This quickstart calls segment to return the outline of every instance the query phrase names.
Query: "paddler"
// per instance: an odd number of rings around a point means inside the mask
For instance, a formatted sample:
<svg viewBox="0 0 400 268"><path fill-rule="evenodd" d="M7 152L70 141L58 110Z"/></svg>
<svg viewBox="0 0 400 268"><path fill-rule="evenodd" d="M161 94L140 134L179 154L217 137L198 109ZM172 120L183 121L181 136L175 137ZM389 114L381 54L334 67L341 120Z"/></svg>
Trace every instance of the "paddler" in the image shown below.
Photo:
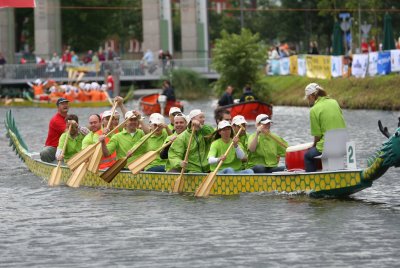
<svg viewBox="0 0 400 268"><path fill-rule="evenodd" d="M169 115L170 125L169 123L168 127L172 132L174 129L174 119L177 114L181 114L182 112L180 108L178 107L171 107L169 111Z"/></svg>
<svg viewBox="0 0 400 268"><path fill-rule="evenodd" d="M67 131L63 133L60 137L56 153L56 160L62 160L67 161L77 153L81 151L82 145L82 140L84 139L84 135L79 132L79 125L78 117L74 114L70 114L65 119L67 126L67 130L71 124L71 129L69 135L66 147L64 153L62 154L63 147L66 140L67 135L68 135Z"/></svg>
<svg viewBox="0 0 400 268"><path fill-rule="evenodd" d="M313 172L317 170L317 167L315 157L322 154L324 146L324 135L328 130L346 128L346 124L343 115L342 111L337 101L329 97L324 89L316 83L310 83L305 89L305 98L308 102L311 108L310 111L311 135L314 136L314 145L305 153L304 160L306 172Z"/></svg>
<svg viewBox="0 0 400 268"><path fill-rule="evenodd" d="M173 120L174 124L173 123L174 127L173 134L167 137L165 141L165 143L168 143L170 141L174 141L177 137L180 134L184 131L185 131L187 127L188 119L184 114L180 113L175 115ZM166 147L160 152L160 157L163 159L168 159L168 152L171 145L170 145Z"/></svg>

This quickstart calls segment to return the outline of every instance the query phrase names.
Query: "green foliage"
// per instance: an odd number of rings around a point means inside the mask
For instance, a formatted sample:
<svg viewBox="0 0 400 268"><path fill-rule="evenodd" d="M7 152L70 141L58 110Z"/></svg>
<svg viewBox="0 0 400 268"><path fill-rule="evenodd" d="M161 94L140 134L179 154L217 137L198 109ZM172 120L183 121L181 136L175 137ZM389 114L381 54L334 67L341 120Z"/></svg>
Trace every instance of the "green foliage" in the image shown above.
<svg viewBox="0 0 400 268"><path fill-rule="evenodd" d="M90 49L94 50L103 45L105 40L112 37L123 43L129 38L135 38L142 41L142 24L141 1L119 0L108 1L100 0L92 0L88 1L76 0L63 0L61 5L69 8L61 9L62 15L62 41L64 45L70 45L72 49L78 52L84 52ZM130 7L129 9L123 7ZM85 7L84 9L79 7Z"/></svg>
<svg viewBox="0 0 400 268"><path fill-rule="evenodd" d="M199 73L188 69L177 69L172 72L171 81L172 85L175 90L176 97L185 99L190 100L206 98L210 95L210 91L208 87L207 80L200 75ZM169 79L168 77L163 79Z"/></svg>
<svg viewBox="0 0 400 268"><path fill-rule="evenodd" d="M229 84L230 85L237 89L242 89L245 85L250 84L257 93L262 93L264 84L260 81L262 78L261 68L259 67L265 65L265 50L264 46L260 44L259 34L252 34L248 29L242 29L241 34L229 34L223 30L221 34L222 38L217 40L213 52L213 66L220 75L220 79L214 84L214 89L219 96ZM235 96L237 97L241 94L240 90L236 90ZM260 99L266 94L258 94Z"/></svg>

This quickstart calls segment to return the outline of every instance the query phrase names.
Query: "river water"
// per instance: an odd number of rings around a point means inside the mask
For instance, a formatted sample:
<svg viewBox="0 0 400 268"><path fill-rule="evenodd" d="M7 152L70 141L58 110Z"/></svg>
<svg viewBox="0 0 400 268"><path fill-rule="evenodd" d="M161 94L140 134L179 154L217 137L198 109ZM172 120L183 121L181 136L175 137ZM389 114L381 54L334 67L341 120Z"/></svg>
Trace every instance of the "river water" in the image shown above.
<svg viewBox="0 0 400 268"><path fill-rule="evenodd" d="M307 196L259 193L228 197L212 197L205 199L196 199L192 196L140 191L127 191L104 189L56 187L51 189L39 178L31 174L10 148L5 137L4 127L0 127L0 138L0 266L5 267L281 267L289 266L294 267L396 267L400 259L400 185L399 178L400 170L391 169L371 187L346 199L313 199ZM345 110L344 114L348 125L351 140L355 141L358 167L365 167L365 160L386 139L377 129L378 118L393 131L397 125L398 112L373 111L359 110L355 111ZM286 107L274 107L273 131L282 136L292 145L311 141L309 130L308 108ZM56 109L13 108L13 113L20 131L31 151L39 151L46 137L48 121ZM206 111L208 123L212 123L212 109L209 101L186 103L186 111L196 107ZM80 117L83 124L89 113L102 111L100 109L70 109ZM6 109L0 107L0 120L4 121Z"/></svg>

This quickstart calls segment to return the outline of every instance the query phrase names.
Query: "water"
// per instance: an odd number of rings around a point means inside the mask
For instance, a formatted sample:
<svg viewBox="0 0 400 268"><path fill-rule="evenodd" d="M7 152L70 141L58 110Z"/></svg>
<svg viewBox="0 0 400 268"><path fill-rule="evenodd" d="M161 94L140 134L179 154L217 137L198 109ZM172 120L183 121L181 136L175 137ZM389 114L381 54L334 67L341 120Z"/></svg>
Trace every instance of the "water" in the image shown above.
<svg viewBox="0 0 400 268"><path fill-rule="evenodd" d="M330 199L313 199L305 196L259 193L228 197L212 197L205 199L196 199L191 196L152 192L81 188L75 189L64 187L49 188L41 179L31 174L8 146L3 126L0 131L0 224L0 266L5 267L216 267L338 267L395 267L400 259L398 255L400 244L400 195L399 170L391 169L371 187L344 200ZM397 125L398 112L361 111L344 111L351 138L356 144L358 166L364 167L366 159L385 139L376 126L378 118L393 131ZM286 139L292 145L311 141L307 108L285 107L274 107L273 130ZM46 135L48 121L55 110L26 108L17 108L12 110L22 135L31 150L39 151ZM200 107L207 112L209 124L213 122L211 105L207 102L195 102L186 104L186 112L195 107ZM70 109L81 117L82 124L89 113L102 111L94 109ZM4 121L5 109L0 107L0 119Z"/></svg>

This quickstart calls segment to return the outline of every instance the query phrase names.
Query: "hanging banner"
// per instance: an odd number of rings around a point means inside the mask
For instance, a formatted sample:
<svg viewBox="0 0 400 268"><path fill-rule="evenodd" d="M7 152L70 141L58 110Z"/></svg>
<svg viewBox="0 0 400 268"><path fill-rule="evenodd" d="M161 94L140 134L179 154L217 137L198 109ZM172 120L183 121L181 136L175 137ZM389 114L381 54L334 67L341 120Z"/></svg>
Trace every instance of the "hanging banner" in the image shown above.
<svg viewBox="0 0 400 268"><path fill-rule="evenodd" d="M368 71L368 75L370 76L374 76L378 74L377 63L378 65L378 52L370 52L369 55Z"/></svg>
<svg viewBox="0 0 400 268"><path fill-rule="evenodd" d="M270 66L271 66L270 70L272 75L279 75L280 73L280 61L277 59L274 59L270 60Z"/></svg>
<svg viewBox="0 0 400 268"><path fill-rule="evenodd" d="M319 55L315 56L307 55L306 58L306 71L307 77L313 78L326 79L330 79L331 77L331 57L329 56L325 56Z"/></svg>
<svg viewBox="0 0 400 268"><path fill-rule="evenodd" d="M390 57L390 52L379 52L378 55L378 62L377 66L378 74L381 75L385 75L390 73L391 72Z"/></svg>
<svg viewBox="0 0 400 268"><path fill-rule="evenodd" d="M288 57L284 57L279 60L280 62L280 75L289 75L290 71L290 66L289 68L290 62Z"/></svg>
<svg viewBox="0 0 400 268"><path fill-rule="evenodd" d="M298 59L297 55L293 55L289 57L290 63L290 74L293 75L297 75L298 73Z"/></svg>
<svg viewBox="0 0 400 268"><path fill-rule="evenodd" d="M307 75L306 74L306 62L304 58L298 58L297 62L298 70L298 75L303 76Z"/></svg>
<svg viewBox="0 0 400 268"><path fill-rule="evenodd" d="M352 68L352 75L358 78L364 78L366 75L368 63L368 54L355 54L353 55Z"/></svg>
<svg viewBox="0 0 400 268"><path fill-rule="evenodd" d="M390 50L391 62L391 72L399 72L400 70L400 50Z"/></svg>
<svg viewBox="0 0 400 268"><path fill-rule="evenodd" d="M341 56L331 56L331 73L332 77L336 78L337 77L342 77L343 73L342 67L343 65L343 57Z"/></svg>
<svg viewBox="0 0 400 268"><path fill-rule="evenodd" d="M13 8L32 8L36 7L36 5L35 0L0 0L0 8L8 7Z"/></svg>

